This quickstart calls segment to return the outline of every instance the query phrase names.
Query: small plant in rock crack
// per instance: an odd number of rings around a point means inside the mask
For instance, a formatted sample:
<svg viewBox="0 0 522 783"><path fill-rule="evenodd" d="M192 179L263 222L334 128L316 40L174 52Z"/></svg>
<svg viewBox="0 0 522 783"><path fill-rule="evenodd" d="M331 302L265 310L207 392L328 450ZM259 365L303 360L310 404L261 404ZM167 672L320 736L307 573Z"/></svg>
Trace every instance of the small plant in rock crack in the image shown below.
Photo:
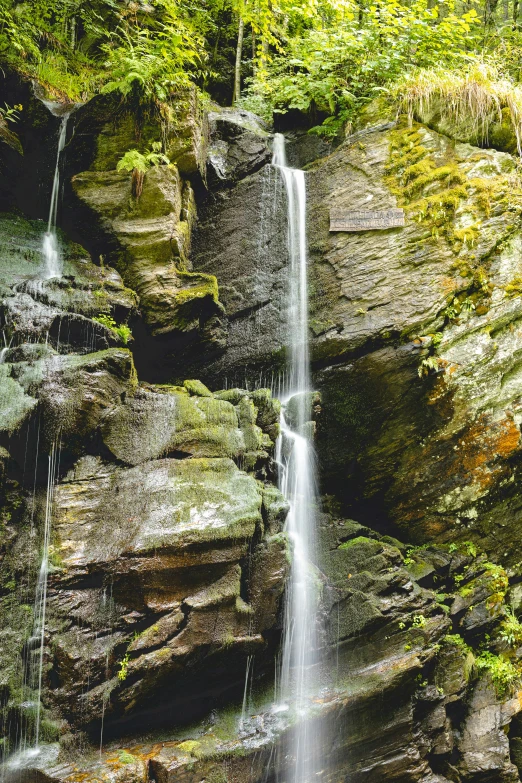
<svg viewBox="0 0 522 783"><path fill-rule="evenodd" d="M120 663L120 667L117 676L119 681L123 683L127 677L128 672L129 656L128 652L123 658Z"/></svg>
<svg viewBox="0 0 522 783"><path fill-rule="evenodd" d="M122 324L118 325L115 320L110 316L105 314L101 314L91 319L115 332L125 345L132 339L132 334L131 330L127 324Z"/></svg>
<svg viewBox="0 0 522 783"><path fill-rule="evenodd" d="M418 369L418 374L421 378L430 374L431 371L438 372L440 365L440 361L438 357L434 356L429 356L422 360Z"/></svg>
<svg viewBox="0 0 522 783"><path fill-rule="evenodd" d="M511 648L516 648L522 644L522 624L516 616L511 608L507 607L503 607L504 617L500 625L498 636L502 642Z"/></svg>
<svg viewBox="0 0 522 783"><path fill-rule="evenodd" d="M519 668L515 663L500 655L496 655L488 651L484 651L475 659L475 669L478 674L485 673L489 674L498 695L502 696L509 692L521 682L521 672Z"/></svg>
<svg viewBox="0 0 522 783"><path fill-rule="evenodd" d="M145 176L148 170L155 166L170 164L170 159L162 151L162 146L161 142L153 142L151 148L143 153L135 149L128 150L118 162L117 167L117 171L132 172L132 195L138 200L142 193Z"/></svg>

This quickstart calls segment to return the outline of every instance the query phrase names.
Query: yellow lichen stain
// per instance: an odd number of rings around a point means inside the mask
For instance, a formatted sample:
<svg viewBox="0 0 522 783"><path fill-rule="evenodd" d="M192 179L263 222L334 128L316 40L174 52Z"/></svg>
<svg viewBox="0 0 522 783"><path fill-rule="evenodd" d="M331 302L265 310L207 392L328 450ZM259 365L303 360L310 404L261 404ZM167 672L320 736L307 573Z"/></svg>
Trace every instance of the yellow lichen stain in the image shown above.
<svg viewBox="0 0 522 783"><path fill-rule="evenodd" d="M177 749L181 751L190 755L197 755L197 750L200 748L201 744L200 742L193 740L189 740L182 742L177 745Z"/></svg>

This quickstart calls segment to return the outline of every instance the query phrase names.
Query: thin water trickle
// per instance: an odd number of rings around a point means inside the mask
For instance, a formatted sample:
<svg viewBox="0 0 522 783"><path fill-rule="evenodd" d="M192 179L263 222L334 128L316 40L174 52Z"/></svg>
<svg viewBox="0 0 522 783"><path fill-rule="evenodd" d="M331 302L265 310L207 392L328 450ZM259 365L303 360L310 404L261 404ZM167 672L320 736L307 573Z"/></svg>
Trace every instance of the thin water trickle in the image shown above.
<svg viewBox="0 0 522 783"><path fill-rule="evenodd" d="M36 709L33 747L38 750L40 737L41 715L41 701L45 652L45 629L47 602L47 592L49 568L49 560L54 491L58 465L58 449L56 443L53 443L48 459L48 471L44 518L44 526L41 558L35 596L33 630L30 641L32 645L32 652L28 662L28 668L26 679L28 685L35 697L35 709Z"/></svg>
<svg viewBox="0 0 522 783"><path fill-rule="evenodd" d="M242 705L242 708L239 726L241 732L244 728L246 719L248 718L248 708L249 688L249 684L251 676L251 672L253 671L253 664L254 656L250 654L247 658L245 681Z"/></svg>
<svg viewBox="0 0 522 783"><path fill-rule="evenodd" d="M57 155L52 188L51 198L47 230L42 239L42 251L44 262L43 278L48 280L62 276L62 261L58 239L56 231L56 224L58 207L60 183L60 163L61 155L65 146L67 131L67 124L70 113L66 113L62 115L58 142Z"/></svg>
<svg viewBox="0 0 522 783"><path fill-rule="evenodd" d="M310 712L320 687L317 671L320 663L319 642L319 588L314 563L316 556L317 495L313 446L306 435L307 423L311 419L310 400L310 363L308 339L308 306L306 216L306 187L304 171L287 167L284 136L275 134L272 165L278 167L283 180L287 203L288 227L287 242L289 262L288 316L289 342L289 364L283 396L283 412L281 418L281 435L278 441L276 460L280 467L280 488L290 505L286 526L292 549L292 562L286 596L282 658L276 711L288 711L295 721L295 728L289 735L288 744L284 749L285 758L281 766L285 783L306 783L316 780L321 771L321 738L317 724L312 727ZM286 405L293 398L291 416Z"/></svg>

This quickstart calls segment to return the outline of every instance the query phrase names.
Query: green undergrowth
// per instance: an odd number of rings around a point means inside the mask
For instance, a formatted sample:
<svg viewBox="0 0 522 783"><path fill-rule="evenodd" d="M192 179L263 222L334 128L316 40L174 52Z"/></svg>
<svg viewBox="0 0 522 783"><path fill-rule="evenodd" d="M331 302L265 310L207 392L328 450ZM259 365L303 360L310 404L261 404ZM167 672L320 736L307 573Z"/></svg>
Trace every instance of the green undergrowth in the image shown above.
<svg viewBox="0 0 522 783"><path fill-rule="evenodd" d="M438 67L412 71L403 78L396 87L396 96L400 106L412 120L414 116L436 111L444 125L458 129L465 129L473 143L488 143L493 126L506 121L514 137L517 151L522 156L522 87L502 74L498 65L491 61L479 60L471 62L467 68L456 70Z"/></svg>
<svg viewBox="0 0 522 783"><path fill-rule="evenodd" d="M437 545L436 549L447 552L452 558L449 576L443 576L438 573L432 578L437 585L436 600L447 616L451 618L453 629L443 637L441 648L455 648L462 657L462 670L466 680L472 681L482 677L489 678L499 698L503 699L522 686L522 657L519 652L522 644L522 623L514 610L509 604L509 580L505 569L499 564L489 561L473 541L464 541L441 545ZM427 544L422 546L408 548L403 564L410 570L416 565L420 566L425 558L429 559L434 546ZM484 605L490 620L482 625L482 630L467 631L462 619L476 610L475 601ZM451 612L455 601L460 602L457 614Z"/></svg>

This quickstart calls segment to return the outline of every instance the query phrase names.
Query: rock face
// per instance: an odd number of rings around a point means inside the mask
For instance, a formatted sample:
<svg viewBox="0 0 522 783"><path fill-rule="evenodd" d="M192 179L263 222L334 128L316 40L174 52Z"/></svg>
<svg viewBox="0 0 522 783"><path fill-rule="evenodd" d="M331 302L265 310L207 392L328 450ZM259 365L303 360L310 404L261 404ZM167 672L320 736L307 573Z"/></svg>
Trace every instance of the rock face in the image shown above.
<svg viewBox="0 0 522 783"><path fill-rule="evenodd" d="M191 92L178 97L176 133L163 132L158 116L140 117L109 96L100 96L73 113L64 164L64 226L82 245L61 234L64 275L56 280L41 280L43 223L9 212L0 216L1 327L0 392L0 716L6 754L19 737L34 740L40 642L33 605L46 521L50 523L47 613L43 638L41 753L14 760L19 780L224 783L289 779L288 739L297 728L286 710L274 708L274 674L282 623L282 598L293 547L283 530L288 505L276 487L280 404L273 394L286 363L287 315L286 201L280 174L271 164L269 130L247 111L212 108L205 117ZM327 783L518 783L522 766L521 559L518 541L520 436L519 356L522 280L521 187L512 155L463 143L420 124L393 123L376 108L356 134L336 146L294 133L288 160L307 169L311 344L316 392L309 394L323 497L316 578L322 587L323 688L310 714L303 718L324 741ZM404 207L405 228L353 233L329 232L329 209L378 210ZM18 135L35 165L34 181L44 178L46 167L37 157L34 132L52 140L57 126L27 92L30 109ZM117 169L126 151L147 156L159 140L172 163L149 166L144 177ZM20 208L22 191L1 182L1 207ZM33 177L12 146L1 154L9 170ZM290 399L284 415L291 424L297 405Z"/></svg>
<svg viewBox="0 0 522 783"><path fill-rule="evenodd" d="M116 348L80 355L50 353L28 357L29 345L10 350L10 362L3 364L2 393L6 399L5 427L12 475L18 475L28 460L22 445L38 434L36 464L27 472L38 477L38 447L43 459L53 442L63 443L54 493L46 659L52 681L46 706L67 718L69 728L98 732L101 720L110 732L112 723L152 711L161 720L184 711L186 720L202 709L209 692L215 697L241 686L246 657L256 651L260 662L272 652L279 633L279 604L287 571L286 538L281 535L287 504L271 482L274 441L278 433L279 404L266 389L250 393L237 389L214 395L199 381L187 381L184 387L138 387L130 351ZM33 519L42 519L50 497L37 483L32 501L24 473L16 497L27 509L18 528L7 524L5 532L11 548L5 574L21 580L24 570L36 567L38 542L34 535ZM4 649L5 693L16 717L5 725L9 734L25 726L18 699L24 694L23 641L27 620L12 649ZM13 610L9 588L5 600L5 613ZM25 557L18 563L15 553L26 548Z"/></svg>
<svg viewBox="0 0 522 783"><path fill-rule="evenodd" d="M337 149L325 162L315 165L309 175L311 246L315 274L312 328L315 332L314 353L318 365L331 365L317 372L317 385L322 388L325 414L318 442L326 481L365 507L373 508L406 530L409 538L453 537L462 528L464 537L484 537L493 527L504 528L509 497L517 492L511 480L505 485L520 446L516 391L518 295L520 187L509 155L455 143L421 126L368 131ZM406 212L406 228L353 234L328 234L328 208L361 209L368 205L377 210L403 204ZM501 535L487 541L501 556L507 550Z"/></svg>
<svg viewBox="0 0 522 783"><path fill-rule="evenodd" d="M237 684L237 674L228 670L230 660L244 660L244 655L263 650L267 640L261 635L274 629L276 611L268 612L259 623L246 585L253 578L247 553L255 535L271 540L267 505L255 479L237 468L228 458L160 459L131 468L117 469L91 457L82 458L56 489L56 554L61 566L52 581L50 609L58 625L52 634L52 652L57 683L52 698L63 707L75 701L76 707L70 719L78 726L101 721L101 707L108 722L114 713L136 714L137 710L167 705L174 714L187 699L204 703L206 687L217 694ZM275 558L271 565L276 599L283 591L285 569ZM284 554L285 542L280 537L278 547Z"/></svg>
<svg viewBox="0 0 522 783"><path fill-rule="evenodd" d="M317 442L325 490L341 497L351 513L401 527L409 539L422 540L477 537L503 557L508 552L518 508L517 456L520 448L517 381L520 256L519 219L522 193L511 155L451 140L423 126L384 122L372 116L371 125L308 167L307 184L309 220L311 320L316 385L322 392L324 401ZM285 294L284 227L275 217L282 194L275 169L267 167L226 190L213 193L202 206L194 240L193 258L196 269L216 275L230 322L226 351L215 361L194 362L199 374L214 382L255 372L263 379L284 363L286 328L284 309ZM329 209L385 209L403 205L407 216L405 228L352 233L329 233Z"/></svg>

